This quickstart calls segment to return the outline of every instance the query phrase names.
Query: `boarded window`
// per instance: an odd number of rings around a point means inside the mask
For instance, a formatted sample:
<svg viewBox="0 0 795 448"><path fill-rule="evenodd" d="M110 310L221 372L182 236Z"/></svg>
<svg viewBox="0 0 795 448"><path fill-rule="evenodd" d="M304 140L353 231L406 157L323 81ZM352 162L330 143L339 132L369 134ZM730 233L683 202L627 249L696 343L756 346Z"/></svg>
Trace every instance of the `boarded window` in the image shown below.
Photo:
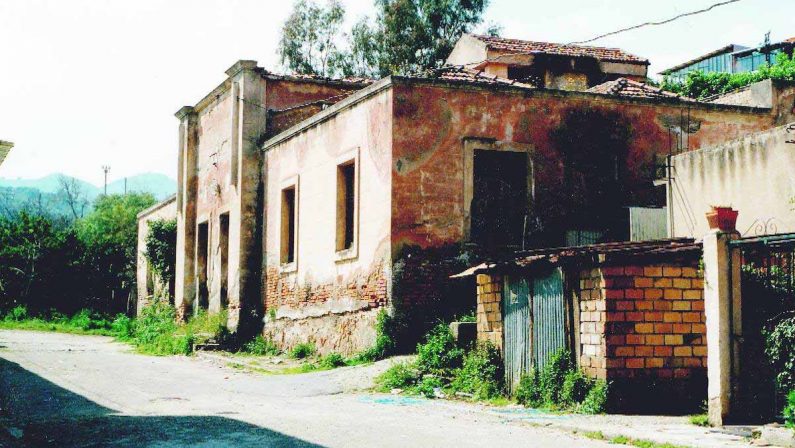
<svg viewBox="0 0 795 448"><path fill-rule="evenodd" d="M282 190L281 223L281 250L280 255L281 263L286 264L295 262L296 236L296 220L297 216L296 201L296 190L295 185Z"/></svg>
<svg viewBox="0 0 795 448"><path fill-rule="evenodd" d="M355 226L356 200L356 166L355 161L351 161L338 166L337 175L337 228L336 247L337 251L347 250L352 248L354 244L356 236Z"/></svg>
<svg viewBox="0 0 795 448"><path fill-rule="evenodd" d="M528 212L528 154L523 152L476 150L473 157L473 197L471 207L471 235L473 241L481 244L495 246L521 246Z"/></svg>

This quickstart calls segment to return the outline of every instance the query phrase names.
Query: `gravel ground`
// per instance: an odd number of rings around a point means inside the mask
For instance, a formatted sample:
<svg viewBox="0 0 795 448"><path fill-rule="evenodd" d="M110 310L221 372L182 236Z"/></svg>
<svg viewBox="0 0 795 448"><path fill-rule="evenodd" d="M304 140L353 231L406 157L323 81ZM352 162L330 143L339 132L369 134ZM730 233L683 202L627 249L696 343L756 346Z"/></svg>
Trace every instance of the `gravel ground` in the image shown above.
<svg viewBox="0 0 795 448"><path fill-rule="evenodd" d="M128 347L108 338L19 331L0 331L0 446L211 447L235 446L280 447L480 447L616 447L605 442L579 438L568 432L527 423L526 416L542 417L519 410L489 408L459 403L356 392L371 383L373 376L388 366L388 361L366 366L295 375L263 375L229 367L224 360L201 357L149 357L131 353ZM542 425L558 417L545 416Z"/></svg>

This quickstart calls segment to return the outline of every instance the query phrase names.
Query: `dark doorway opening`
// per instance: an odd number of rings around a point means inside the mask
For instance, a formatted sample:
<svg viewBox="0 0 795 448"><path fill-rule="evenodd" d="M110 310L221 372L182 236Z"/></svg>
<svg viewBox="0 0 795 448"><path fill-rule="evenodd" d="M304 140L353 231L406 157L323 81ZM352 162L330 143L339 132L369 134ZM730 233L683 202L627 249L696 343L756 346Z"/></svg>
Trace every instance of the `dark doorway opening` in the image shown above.
<svg viewBox="0 0 795 448"><path fill-rule="evenodd" d="M518 152L475 150L473 158L473 197L471 207L471 233L472 241L484 245L521 247L526 223L528 208L528 153Z"/></svg>
<svg viewBox="0 0 795 448"><path fill-rule="evenodd" d="M219 221L219 235L220 265L221 269L220 276L220 305L223 310L228 306L228 276L229 240L229 213L220 214Z"/></svg>
<svg viewBox="0 0 795 448"><path fill-rule="evenodd" d="M196 311L203 309L207 309L209 302L207 281L208 277L208 262L209 236L209 227L207 222L199 224L197 229L196 260L197 284L197 298L196 296L197 306Z"/></svg>

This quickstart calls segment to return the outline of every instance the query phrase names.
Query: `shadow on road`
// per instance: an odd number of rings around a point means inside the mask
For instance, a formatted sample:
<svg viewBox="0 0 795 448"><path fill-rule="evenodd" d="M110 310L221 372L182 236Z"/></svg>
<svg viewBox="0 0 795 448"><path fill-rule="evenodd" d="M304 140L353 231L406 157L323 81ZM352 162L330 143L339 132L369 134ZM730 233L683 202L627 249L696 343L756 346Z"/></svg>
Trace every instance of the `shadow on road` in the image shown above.
<svg viewBox="0 0 795 448"><path fill-rule="evenodd" d="M100 446L137 447L155 445L159 447L207 446L308 447L321 447L315 444L251 424L219 416L124 416L57 385L7 360L0 358L0 447L38 447L42 446L65 447Z"/></svg>

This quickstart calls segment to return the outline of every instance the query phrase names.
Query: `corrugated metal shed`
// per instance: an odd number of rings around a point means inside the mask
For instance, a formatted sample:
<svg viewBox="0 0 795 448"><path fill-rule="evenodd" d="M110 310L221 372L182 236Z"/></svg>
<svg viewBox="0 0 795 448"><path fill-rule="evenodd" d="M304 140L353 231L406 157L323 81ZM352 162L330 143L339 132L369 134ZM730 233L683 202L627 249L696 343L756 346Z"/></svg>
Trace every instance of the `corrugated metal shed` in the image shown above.
<svg viewBox="0 0 795 448"><path fill-rule="evenodd" d="M666 207L659 208L639 207L629 207L630 235L630 241L641 241L658 240L668 238L667 211Z"/></svg>

